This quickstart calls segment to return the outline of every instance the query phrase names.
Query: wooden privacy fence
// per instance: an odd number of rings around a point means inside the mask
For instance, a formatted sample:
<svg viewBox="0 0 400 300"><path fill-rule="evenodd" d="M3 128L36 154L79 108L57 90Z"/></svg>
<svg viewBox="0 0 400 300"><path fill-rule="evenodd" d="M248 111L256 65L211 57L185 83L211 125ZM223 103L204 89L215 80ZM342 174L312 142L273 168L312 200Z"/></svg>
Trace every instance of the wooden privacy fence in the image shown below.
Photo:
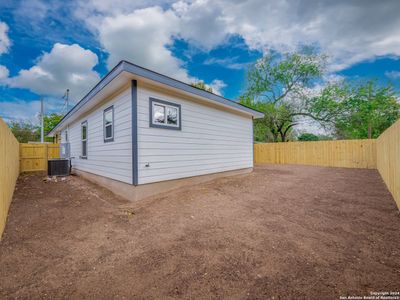
<svg viewBox="0 0 400 300"><path fill-rule="evenodd" d="M379 137L377 140L377 168L385 183L392 194L399 208L400 208L400 120L399 120L389 128L383 133Z"/></svg>
<svg viewBox="0 0 400 300"><path fill-rule="evenodd" d="M15 137L1 118L0 119L0 240L4 230L8 213L8 211L12 198L15 187L16 181L18 177L19 173L19 144Z"/></svg>
<svg viewBox="0 0 400 300"><path fill-rule="evenodd" d="M400 120L399 120L389 128L375 140L350 140L328 141L304 142L272 143L254 144L254 163L260 163L283 164L297 164L332 167L360 168L377 169L395 200L400 210Z"/></svg>
<svg viewBox="0 0 400 300"><path fill-rule="evenodd" d="M255 163L290 164L297 164L321 166L334 167L361 168L376 169L376 140L339 140L337 141L291 142L283 143L266 143L254 145L254 159Z"/></svg>
<svg viewBox="0 0 400 300"><path fill-rule="evenodd" d="M39 144L21 143L19 148L20 158L20 172L41 171L47 171L47 160L54 158L60 158L60 144Z"/></svg>

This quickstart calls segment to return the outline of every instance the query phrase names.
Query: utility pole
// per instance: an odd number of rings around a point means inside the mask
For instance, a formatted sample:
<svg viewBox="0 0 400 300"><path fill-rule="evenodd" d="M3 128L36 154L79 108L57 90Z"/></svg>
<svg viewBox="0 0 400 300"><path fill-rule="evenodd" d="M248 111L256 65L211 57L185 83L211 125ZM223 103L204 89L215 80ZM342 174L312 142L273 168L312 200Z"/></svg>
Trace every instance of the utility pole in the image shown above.
<svg viewBox="0 0 400 300"><path fill-rule="evenodd" d="M41 111L40 115L41 121L41 143L44 143L44 105L43 98L41 98Z"/></svg>
<svg viewBox="0 0 400 300"><path fill-rule="evenodd" d="M69 89L67 89L63 97L61 98L64 99L64 105L62 110L62 114L65 115L67 112L68 114L69 108ZM65 114L64 112L65 110Z"/></svg>
<svg viewBox="0 0 400 300"><path fill-rule="evenodd" d="M69 89L67 89L66 92L66 111L68 114L69 108Z"/></svg>

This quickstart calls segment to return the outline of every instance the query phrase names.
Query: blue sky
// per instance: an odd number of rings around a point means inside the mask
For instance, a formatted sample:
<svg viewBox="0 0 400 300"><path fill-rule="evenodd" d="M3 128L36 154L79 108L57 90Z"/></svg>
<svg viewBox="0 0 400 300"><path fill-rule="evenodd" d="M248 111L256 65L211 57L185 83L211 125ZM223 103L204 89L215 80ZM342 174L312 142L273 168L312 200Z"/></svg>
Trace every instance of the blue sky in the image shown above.
<svg viewBox="0 0 400 300"><path fill-rule="evenodd" d="M316 45L329 56L329 74L333 77L339 76L352 80L373 78L384 84L390 81L398 88L400 87L400 1L316 1L312 0L274 1L257 0L239 1L216 0L172 1L89 0L53 1L31 0L23 1L2 0L0 4L0 116L6 120L25 120L36 121L40 96L45 99L47 112L60 112L63 102L62 97L66 89L70 88L72 102L76 102L103 76L120 60L124 59L187 82L202 80L223 96L234 99L240 95L245 85L245 74L247 66L271 50L280 52L296 50L299 45L306 44Z"/></svg>

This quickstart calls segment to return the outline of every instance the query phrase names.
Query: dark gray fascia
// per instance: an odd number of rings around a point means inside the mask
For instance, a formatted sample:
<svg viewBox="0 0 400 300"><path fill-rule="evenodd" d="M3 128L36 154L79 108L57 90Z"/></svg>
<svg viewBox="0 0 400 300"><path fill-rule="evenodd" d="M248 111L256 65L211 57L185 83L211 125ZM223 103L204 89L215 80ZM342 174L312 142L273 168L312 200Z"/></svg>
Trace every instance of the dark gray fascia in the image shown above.
<svg viewBox="0 0 400 300"><path fill-rule="evenodd" d="M248 113L259 115L261 117L263 113L250 108L245 106L241 104L217 95L199 88L197 88L185 83L167 76L136 65L126 61L121 61L124 65L123 69L128 72L163 84L172 87L176 88L195 95L200 96L231 107L244 111Z"/></svg>
<svg viewBox="0 0 400 300"><path fill-rule="evenodd" d="M48 135L56 133L55 132L63 123L68 117L77 111L88 102L99 92L109 83L123 71L123 66L122 61L121 61L94 86L77 104L62 118L59 122L48 134Z"/></svg>
<svg viewBox="0 0 400 300"><path fill-rule="evenodd" d="M126 61L120 61L114 68L101 79L99 83L72 108L49 133L48 135L53 134L63 123L68 117L77 111L94 97L99 92L123 71L169 86L222 104L254 115L260 117L264 117L263 113L223 97L192 86L183 82L139 66Z"/></svg>

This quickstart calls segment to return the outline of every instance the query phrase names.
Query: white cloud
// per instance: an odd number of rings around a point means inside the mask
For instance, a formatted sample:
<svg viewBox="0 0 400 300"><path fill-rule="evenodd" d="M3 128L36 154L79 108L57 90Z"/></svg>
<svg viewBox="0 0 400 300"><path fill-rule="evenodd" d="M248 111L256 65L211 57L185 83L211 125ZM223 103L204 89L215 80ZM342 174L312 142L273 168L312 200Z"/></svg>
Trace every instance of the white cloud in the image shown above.
<svg viewBox="0 0 400 300"><path fill-rule="evenodd" d="M301 119L296 120L297 124L294 130L297 135L299 135L303 133L312 133L316 135L331 135L334 133L332 129L328 128L324 128L320 123L314 120L305 118L301 118Z"/></svg>
<svg viewBox="0 0 400 300"><path fill-rule="evenodd" d="M77 44L67 45L56 43L50 52L46 53L39 57L36 64L29 69L25 70L21 70L17 76L7 79L7 83L11 87L25 88L41 95L47 95L61 97L68 87L70 90L71 100L76 102L99 80L99 76L97 72L93 71L93 67L99 62L96 54L89 50L84 49Z"/></svg>
<svg viewBox="0 0 400 300"><path fill-rule="evenodd" d="M109 69L116 65L121 60L127 60L139 65L188 83L199 81L196 77L190 76L182 61L174 56L172 52L169 48L174 42L174 38L178 33L179 25L179 19L173 11L169 10L164 10L159 7L151 7L144 9L137 9L133 13L125 15L121 14L104 18L98 28L98 33L101 44L109 55L107 63ZM222 89L226 85L220 80L216 79L209 84L216 93L221 93Z"/></svg>
<svg viewBox="0 0 400 300"><path fill-rule="evenodd" d="M396 80L394 79L399 79L400 77L400 71L386 71L385 74L385 76L391 79Z"/></svg>
<svg viewBox="0 0 400 300"><path fill-rule="evenodd" d="M0 99L0 117L7 122L14 121L26 121L35 124L39 123L40 104L40 100L17 100L1 101ZM50 98L44 98L44 106L45 114L55 112L59 113L63 104L61 102L57 102L56 99Z"/></svg>
<svg viewBox="0 0 400 300"><path fill-rule="evenodd" d="M110 69L120 61L124 59L159 72L173 77L183 81L189 81L190 77L182 65L182 61L173 56L172 52L167 47L173 44L173 36L177 33L178 19L174 13L169 10L165 11L159 7L151 7L149 8L136 10L132 13L127 15L118 15L114 17L106 17L99 26L99 33L100 43L109 54L107 64Z"/></svg>
<svg viewBox="0 0 400 300"><path fill-rule="evenodd" d="M385 55L400 56L400 19L397 14L400 9L400 2L387 0L377 1L352 1L342 0L327 2L314 0L292 1L257 0L239 1L217 0L202 0L184 1L156 0L149 6L147 1L115 0L76 0L67 6L97 37L101 46L108 55L107 64L110 69L122 58L186 82L199 81L189 74L183 61L175 57L171 48L176 38L181 38L204 51L212 49L228 42L229 37L233 35L241 36L249 48L264 51L271 49L280 51L293 50L303 44L314 44L330 55L330 70L340 70L360 61L373 59ZM27 70L21 70L17 76L7 79L9 86L27 88L37 93L57 96L61 96L66 88L70 88L75 101L98 80L99 76L93 69L98 60L94 53L77 45L55 44L52 50L39 58L34 66ZM35 0L19 8L20 12L35 10L32 16L41 19L51 11L60 9L62 1L54 1L49 9L41 0ZM8 26L0 21L0 54L8 51L11 43L7 35ZM228 59L211 60L204 62L223 65L236 70L244 66ZM207 85L213 87L218 93L225 87L221 80L216 79ZM8 76L8 70L4 67L0 69L0 77ZM387 72L387 76L397 77L397 71Z"/></svg>
<svg viewBox="0 0 400 300"><path fill-rule="evenodd" d="M9 72L8 68L2 65L0 65L0 82L1 82L9 76Z"/></svg>
<svg viewBox="0 0 400 300"><path fill-rule="evenodd" d="M179 36L193 43L198 46L207 50L211 49L225 41L229 33L229 29L226 25L227 23L226 16L222 12L221 1L196 0L189 3L184 1L179 1L172 5L174 11L179 18L180 27Z"/></svg>
<svg viewBox="0 0 400 300"><path fill-rule="evenodd" d="M332 2L323 2L315 0L291 1L257 0L241 1L216 0L170 1L155 1L150 8L146 1L110 0L100 2L92 0L78 0L80 10L75 10L75 14L85 22L89 28L96 33L104 50L109 53L108 66L113 66L122 58L184 81L192 81L192 77L188 73L183 62L174 56L170 47L176 38L182 38L191 45L206 51L228 42L228 38L233 35L241 36L249 48L265 52L271 49L279 51L292 51L305 44L315 45L330 56L329 69L333 71L344 69L356 63L387 55L400 56L400 20L397 13L400 9L400 2L388 0L378 1L354 1L340 0ZM242 68L244 64L227 64L226 67L234 69Z"/></svg>
<svg viewBox="0 0 400 300"><path fill-rule="evenodd" d="M183 24L176 11L171 8L167 9L165 5L173 2L171 1L157 1L152 5L161 4L164 8L157 6L145 7L149 3L145 1L129 1L125 0L107 1L100 3L90 0L88 1L78 1L79 5L82 8L74 14L79 18L82 19L98 38L103 50L109 54L107 61L107 65L110 70L115 65L121 60L127 60L139 65L188 83L199 81L199 79L190 75L183 61L173 55L171 48L176 38L180 37Z"/></svg>
<svg viewBox="0 0 400 300"><path fill-rule="evenodd" d="M80 18L84 16L86 18L90 18L94 16L106 16L132 13L134 10L144 8L151 6L166 6L174 2L170 0L152 0L150 5L148 0L104 0L100 1L96 0L77 0L74 6L80 8L74 10L74 14Z"/></svg>
<svg viewBox="0 0 400 300"><path fill-rule="evenodd" d="M37 125L38 121L38 114L40 110L40 101L33 101L17 100L15 101L3 101L5 102L0 101L0 117L7 122L14 121L28 121Z"/></svg>
<svg viewBox="0 0 400 300"><path fill-rule="evenodd" d="M8 36L8 25L5 23L0 21L0 55L1 55L8 52L10 45L11 47L11 42ZM3 82L9 75L9 71L7 67L3 65L0 65L0 82Z"/></svg>
<svg viewBox="0 0 400 300"><path fill-rule="evenodd" d="M39 0L31 0L27 1L23 1L19 2L17 7L14 11L15 16L19 18L28 19L30 20L31 24L39 21L44 19L49 11L50 10L54 9L55 4L56 6L56 1L55 1L51 3L47 3Z"/></svg>
<svg viewBox="0 0 400 300"><path fill-rule="evenodd" d="M342 0L330 2L323 2L315 0L293 1L267 1L263 0L233 1L221 0L217 1L203 0L197 0L188 2L179 2L173 6L180 18L183 27L180 32L183 37L206 47L214 47L226 41L226 35L233 34L240 35L251 49L265 51L271 48L280 51L294 50L301 44L314 44L331 55L330 70L339 70L361 61L375 58L379 56L390 55L400 56L400 19L397 14L400 9L400 2L387 0L379 1L352 1Z"/></svg>
<svg viewBox="0 0 400 300"><path fill-rule="evenodd" d="M9 29L7 24L3 22L0 21L0 55L8 52L10 45L11 47L11 42L8 36L8 31Z"/></svg>
<svg viewBox="0 0 400 300"><path fill-rule="evenodd" d="M212 57L206 59L203 63L205 65L216 65L223 66L226 68L238 70L240 69L244 69L249 66L252 62L238 62L239 57L237 56L233 56L235 57L218 58Z"/></svg>
<svg viewBox="0 0 400 300"><path fill-rule="evenodd" d="M212 88L214 94L220 95L222 94L222 90L227 86L225 82L221 80L217 79L215 79L209 84L207 84L207 86Z"/></svg>

